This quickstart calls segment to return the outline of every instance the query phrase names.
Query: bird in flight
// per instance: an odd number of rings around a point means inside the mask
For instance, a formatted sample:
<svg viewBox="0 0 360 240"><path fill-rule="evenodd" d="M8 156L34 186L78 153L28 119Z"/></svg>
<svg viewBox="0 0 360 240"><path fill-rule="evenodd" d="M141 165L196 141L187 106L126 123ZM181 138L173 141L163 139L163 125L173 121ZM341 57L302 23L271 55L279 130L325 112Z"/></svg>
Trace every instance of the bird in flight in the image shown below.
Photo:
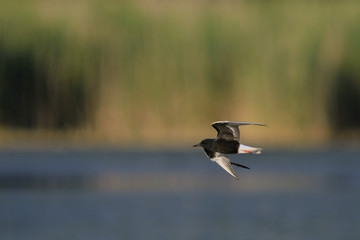
<svg viewBox="0 0 360 240"><path fill-rule="evenodd" d="M226 154L260 154L262 149L248 146L240 143L240 139L239 126L245 125L249 125L266 126L263 124L258 123L242 122L219 121L212 123L212 127L214 127L217 131L217 137L214 139L204 139L199 143L192 146L195 147L202 147L207 155L211 161L215 162L219 165L231 175L235 178L239 180L238 176L236 174L231 165L233 165L244 168L249 169L248 167L240 164L236 163L230 161Z"/></svg>

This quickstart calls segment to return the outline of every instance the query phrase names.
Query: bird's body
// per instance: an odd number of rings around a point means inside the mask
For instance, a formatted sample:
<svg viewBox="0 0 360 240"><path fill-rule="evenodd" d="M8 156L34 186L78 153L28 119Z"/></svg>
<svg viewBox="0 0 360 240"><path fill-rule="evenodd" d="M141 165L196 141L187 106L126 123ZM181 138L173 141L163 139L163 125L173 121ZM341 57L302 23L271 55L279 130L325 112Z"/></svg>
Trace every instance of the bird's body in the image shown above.
<svg viewBox="0 0 360 240"><path fill-rule="evenodd" d="M244 145L240 143L240 135L239 131L238 126L245 125L252 125L265 126L262 124L257 123L241 122L221 121L217 121L211 125L216 129L218 133L216 138L212 139L205 139L198 144L195 144L194 147L203 147L206 154L210 159L218 164L236 179L238 178L231 165L232 164L241 167L249 169L249 168L243 165L236 163L230 162L226 155L227 154L236 154L247 153L260 154L262 149L260 148L256 148Z"/></svg>

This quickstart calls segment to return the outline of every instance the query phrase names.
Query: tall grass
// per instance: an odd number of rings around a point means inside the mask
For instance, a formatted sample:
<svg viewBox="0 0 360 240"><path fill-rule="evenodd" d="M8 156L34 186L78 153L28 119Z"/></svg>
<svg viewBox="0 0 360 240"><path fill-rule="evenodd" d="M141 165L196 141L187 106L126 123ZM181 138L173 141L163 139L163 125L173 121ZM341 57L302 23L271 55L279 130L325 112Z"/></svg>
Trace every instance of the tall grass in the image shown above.
<svg viewBox="0 0 360 240"><path fill-rule="evenodd" d="M6 126L32 129L39 128L61 129L82 126L89 119L94 111L93 107L88 105L96 103L97 95L96 88L98 79L97 62L96 48L90 48L90 43L83 47L83 42L77 38L66 33L66 27L56 23L48 24L42 21L32 8L25 12L23 8L29 7L26 3L24 7L19 5L19 12L14 11L14 15L3 17L0 35L0 63L1 67L0 74L0 120Z"/></svg>
<svg viewBox="0 0 360 240"><path fill-rule="evenodd" d="M360 121L358 111L360 91L360 49L358 45L360 33L360 4L353 2L328 1L324 2L297 1L223 1L219 2L205 1L194 2L190 1L136 1L104 2L94 0L90 1L70 1L60 4L55 1L24 1L20 3L8 3L0 11L0 118L5 130L9 127L35 129L73 129L65 135L79 139L86 137L89 141L119 143L144 141L148 143L161 142L167 137L173 142L194 140L201 134L212 134L209 124L216 120L227 119L264 122L272 126L254 134L253 138L262 139L266 142L323 141L339 131L360 128ZM19 81L24 85L20 88L13 81ZM351 96L346 95L348 87L352 90ZM22 101L16 95L24 96Z"/></svg>

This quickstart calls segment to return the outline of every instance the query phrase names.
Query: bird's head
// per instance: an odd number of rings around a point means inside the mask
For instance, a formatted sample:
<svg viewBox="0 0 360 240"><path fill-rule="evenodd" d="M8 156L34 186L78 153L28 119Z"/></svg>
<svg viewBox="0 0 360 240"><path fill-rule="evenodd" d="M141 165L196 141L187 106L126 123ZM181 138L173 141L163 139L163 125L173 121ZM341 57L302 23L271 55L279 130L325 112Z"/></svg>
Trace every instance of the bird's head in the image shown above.
<svg viewBox="0 0 360 240"><path fill-rule="evenodd" d="M193 147L206 147L210 146L213 140L214 139L205 139L200 142L200 143L193 145Z"/></svg>

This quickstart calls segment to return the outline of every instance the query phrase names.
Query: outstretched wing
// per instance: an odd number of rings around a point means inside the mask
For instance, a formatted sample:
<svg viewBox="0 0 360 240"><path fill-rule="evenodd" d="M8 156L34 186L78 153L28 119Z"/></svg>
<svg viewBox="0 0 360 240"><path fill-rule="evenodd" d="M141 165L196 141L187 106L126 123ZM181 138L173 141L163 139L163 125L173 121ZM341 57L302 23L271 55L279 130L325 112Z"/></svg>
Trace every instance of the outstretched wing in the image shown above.
<svg viewBox="0 0 360 240"><path fill-rule="evenodd" d="M205 152L210 159L210 160L215 162L231 175L235 178L239 180L239 179L232 167L230 161L225 154L220 153L211 151L204 148Z"/></svg>
<svg viewBox="0 0 360 240"><path fill-rule="evenodd" d="M238 126L245 125L252 125L265 126L264 124L247 122L240 122L222 121L218 121L211 124L216 129L218 133L217 135L217 139L222 138L220 139L231 140L239 141L240 139L240 135L239 131Z"/></svg>

